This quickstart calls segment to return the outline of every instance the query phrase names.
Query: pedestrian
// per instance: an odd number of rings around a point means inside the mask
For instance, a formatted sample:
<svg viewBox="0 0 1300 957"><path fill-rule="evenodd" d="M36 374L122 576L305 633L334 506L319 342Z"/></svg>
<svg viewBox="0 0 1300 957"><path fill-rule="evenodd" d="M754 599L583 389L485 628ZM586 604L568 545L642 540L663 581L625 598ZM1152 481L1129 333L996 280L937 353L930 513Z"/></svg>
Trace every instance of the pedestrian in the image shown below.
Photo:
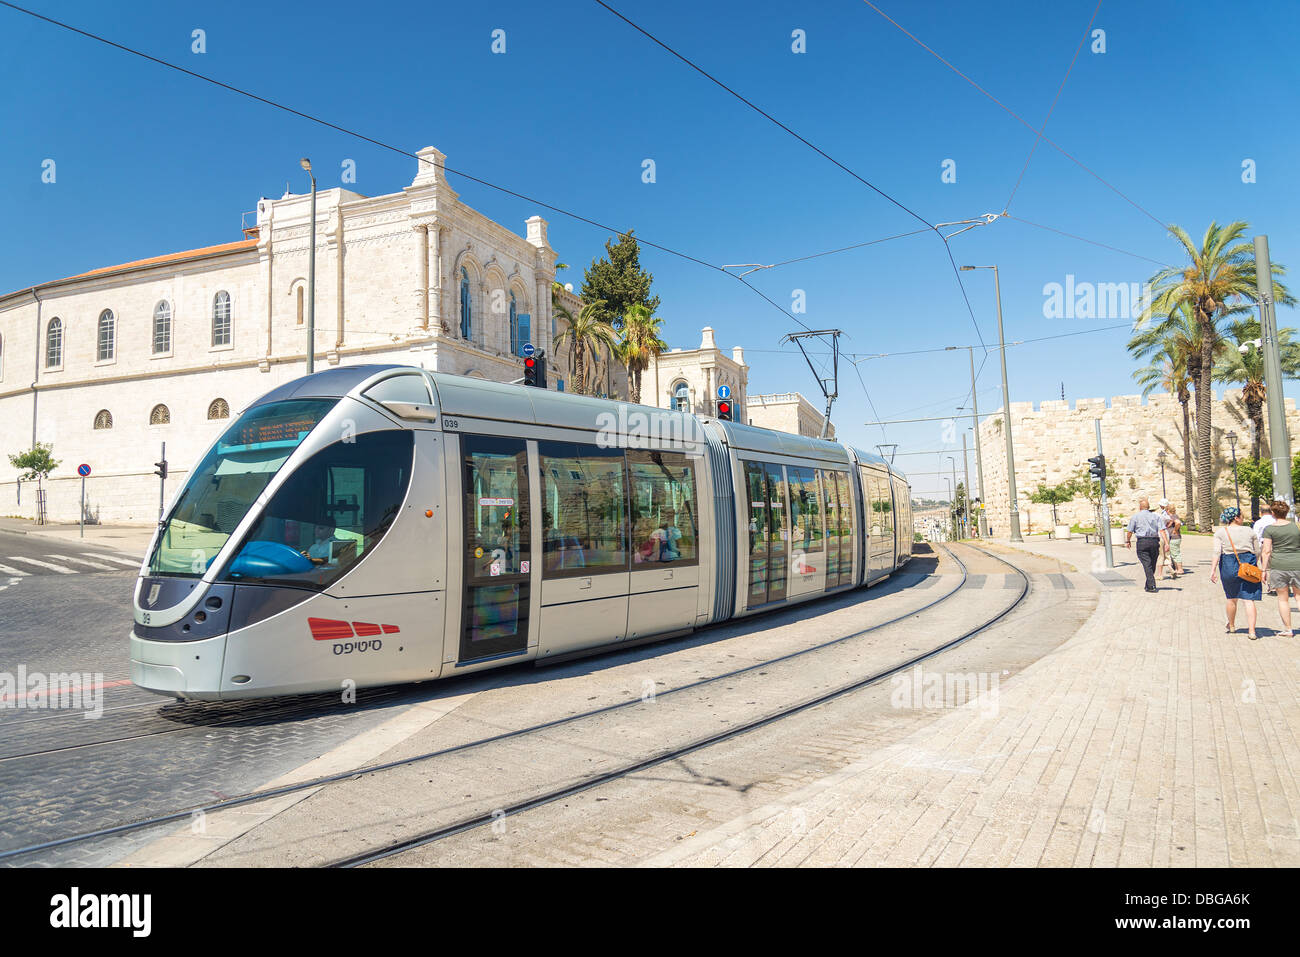
<svg viewBox="0 0 1300 957"><path fill-rule="evenodd" d="M1159 519L1162 531L1160 549L1155 576L1157 580L1163 581L1166 577L1164 569L1165 563L1169 559L1168 524L1168 511L1170 504L1168 499L1162 498L1158 503L1156 514Z"/></svg>
<svg viewBox="0 0 1300 957"><path fill-rule="evenodd" d="M1261 568L1265 571L1268 587L1277 593L1279 611L1284 630L1278 633L1280 637L1292 637L1294 633L1292 629L1290 599L1292 592L1300 600L1300 527L1288 517L1290 509L1286 501L1276 500L1270 504L1270 510L1276 521L1265 528L1260 544L1261 548Z"/></svg>
<svg viewBox="0 0 1300 957"><path fill-rule="evenodd" d="M1170 505L1167 510L1168 518L1166 528L1172 577L1176 580L1184 571L1181 556L1181 528L1184 523L1182 519L1178 516L1176 506Z"/></svg>
<svg viewBox="0 0 1300 957"><path fill-rule="evenodd" d="M1150 509L1149 499L1145 496L1139 499L1139 509L1130 519L1127 525L1125 547L1132 547L1134 536L1137 540L1136 551L1145 573L1146 580L1145 591L1150 592L1157 591L1154 572L1165 534L1162 523L1157 514Z"/></svg>
<svg viewBox="0 0 1300 957"><path fill-rule="evenodd" d="M1255 640L1257 636L1255 632L1257 611L1255 603L1262 599L1262 583L1241 578L1238 573L1243 564L1255 565L1259 548L1257 539L1252 528L1243 525L1241 511L1235 507L1228 507L1220 514L1221 525L1214 531L1214 564L1211 574L1211 583L1216 583L1221 578L1226 600L1226 633L1234 633L1238 599L1245 599L1249 639Z"/></svg>
<svg viewBox="0 0 1300 957"><path fill-rule="evenodd" d="M1262 542L1263 531L1276 520L1271 510L1271 506L1263 512L1259 519L1254 522L1252 527L1257 539Z"/></svg>

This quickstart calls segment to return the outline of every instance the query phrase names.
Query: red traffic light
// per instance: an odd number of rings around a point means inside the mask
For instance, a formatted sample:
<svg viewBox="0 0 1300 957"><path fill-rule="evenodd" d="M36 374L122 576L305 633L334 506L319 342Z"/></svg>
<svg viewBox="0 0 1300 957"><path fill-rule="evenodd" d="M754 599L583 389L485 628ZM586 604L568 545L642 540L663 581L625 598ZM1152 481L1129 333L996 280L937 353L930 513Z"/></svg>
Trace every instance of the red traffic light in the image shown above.
<svg viewBox="0 0 1300 957"><path fill-rule="evenodd" d="M524 360L524 364L525 368L530 369L534 368L536 364L536 359L529 357Z"/></svg>
<svg viewBox="0 0 1300 957"><path fill-rule="evenodd" d="M730 404L726 402L720 402L718 405L718 412L721 414L726 414L730 412L731 408Z"/></svg>

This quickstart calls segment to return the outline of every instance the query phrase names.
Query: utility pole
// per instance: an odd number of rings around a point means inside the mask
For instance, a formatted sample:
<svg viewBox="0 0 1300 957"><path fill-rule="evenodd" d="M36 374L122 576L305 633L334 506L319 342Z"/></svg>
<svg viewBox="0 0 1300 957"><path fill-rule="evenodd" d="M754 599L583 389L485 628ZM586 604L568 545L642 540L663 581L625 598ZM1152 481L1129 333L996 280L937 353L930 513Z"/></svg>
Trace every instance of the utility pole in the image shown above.
<svg viewBox="0 0 1300 957"><path fill-rule="evenodd" d="M970 523L972 504L971 488L969 474L969 463L967 455L967 442L964 430L962 435L963 445L963 463L964 477L966 492L966 501L965 518L967 530L967 538L970 534Z"/></svg>
<svg viewBox="0 0 1300 957"><path fill-rule="evenodd" d="M1094 419L1095 425L1097 449L1098 456L1103 462L1102 474L1100 479L1101 525L1100 531L1103 543L1107 568L1115 568L1114 563L1110 530L1110 516L1106 493L1106 477L1104 465L1104 455L1102 443L1101 419Z"/></svg>
<svg viewBox="0 0 1300 957"><path fill-rule="evenodd" d="M973 411L975 416L974 423L976 465L979 488L979 498L982 506L985 501L984 474L980 436L979 432L980 424L978 409L977 391L973 361L973 347L967 347L971 373ZM979 534L983 538L987 538L987 524L983 508L978 515Z"/></svg>
<svg viewBox="0 0 1300 957"><path fill-rule="evenodd" d="M1294 493L1291 478L1291 457L1289 437L1286 424L1277 327L1273 298L1273 285L1267 235L1254 236L1257 291L1260 309L1260 320L1268 410L1270 454L1272 462L1275 497L1294 504Z"/></svg>
<svg viewBox="0 0 1300 957"><path fill-rule="evenodd" d="M315 282L316 213L317 185L309 158L302 158L299 165L308 173L311 181L310 215L311 221L309 234L310 238L309 256L307 338L307 350L306 373L310 376L314 371L314 343L315 327L314 318Z"/></svg>

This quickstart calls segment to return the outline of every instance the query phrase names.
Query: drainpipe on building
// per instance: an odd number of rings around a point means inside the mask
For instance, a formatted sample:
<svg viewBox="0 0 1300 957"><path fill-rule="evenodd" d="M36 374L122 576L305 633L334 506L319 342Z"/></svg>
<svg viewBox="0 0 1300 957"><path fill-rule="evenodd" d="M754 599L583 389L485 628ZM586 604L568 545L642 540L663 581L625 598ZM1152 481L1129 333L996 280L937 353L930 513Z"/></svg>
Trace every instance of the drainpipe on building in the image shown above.
<svg viewBox="0 0 1300 957"><path fill-rule="evenodd" d="M33 286L31 291L38 307L36 316L35 337L35 355L34 376L31 388L33 396L32 417L32 448L36 447L37 437L38 397L37 387L39 378L42 339L41 334L41 316L43 303L39 296L38 287Z"/></svg>

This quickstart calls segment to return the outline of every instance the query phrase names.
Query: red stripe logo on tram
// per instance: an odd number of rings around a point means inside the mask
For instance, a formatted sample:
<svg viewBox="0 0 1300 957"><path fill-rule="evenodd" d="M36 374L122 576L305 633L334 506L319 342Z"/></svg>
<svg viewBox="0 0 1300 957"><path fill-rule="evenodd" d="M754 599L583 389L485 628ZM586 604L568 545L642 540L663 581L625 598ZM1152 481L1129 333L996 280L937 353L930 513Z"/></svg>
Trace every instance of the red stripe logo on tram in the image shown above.
<svg viewBox="0 0 1300 957"><path fill-rule="evenodd" d="M332 641L345 640L354 637L368 637L382 634L394 634L400 632L399 626L364 622L352 622L311 617L308 622L313 638L318 641Z"/></svg>

